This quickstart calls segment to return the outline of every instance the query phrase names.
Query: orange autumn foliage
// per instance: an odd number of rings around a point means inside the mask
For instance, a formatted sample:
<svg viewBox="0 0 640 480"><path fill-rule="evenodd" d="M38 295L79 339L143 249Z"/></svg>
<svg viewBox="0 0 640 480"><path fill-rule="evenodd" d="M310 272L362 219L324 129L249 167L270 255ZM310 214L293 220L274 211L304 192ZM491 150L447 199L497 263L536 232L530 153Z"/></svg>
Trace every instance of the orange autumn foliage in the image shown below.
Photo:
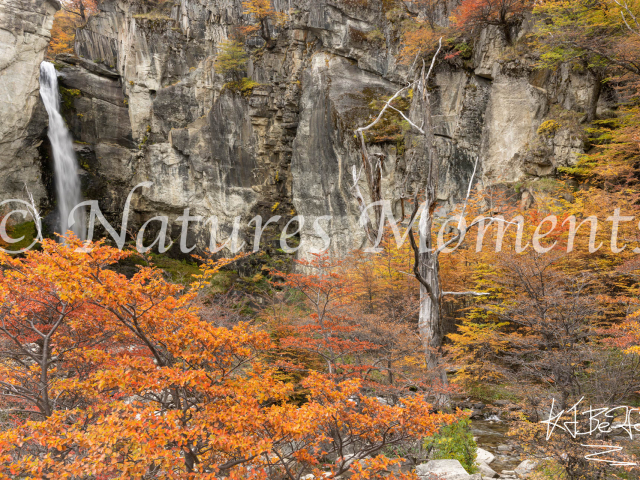
<svg viewBox="0 0 640 480"><path fill-rule="evenodd" d="M533 7L533 2L530 0L463 0L452 16L452 22L455 27L471 30L491 25L497 26L501 28L507 41L511 42L510 27L520 21L525 13Z"/></svg>
<svg viewBox="0 0 640 480"><path fill-rule="evenodd" d="M304 474L337 476L351 469L356 479L374 478L400 461L375 456L385 448L434 434L440 426L454 422L460 414L434 414L420 395L404 395L394 407L364 395L359 379L337 381L320 373L311 373L301 382L307 396L302 406L289 401L294 387L281 379L281 374L264 360L274 346L267 332L244 322L230 328L221 327L200 316L198 297L215 273L234 260L206 261L201 274L188 289L167 282L159 269L143 267L130 279L114 270L117 262L131 255L97 243L86 245L71 237L65 245L45 239L40 252L28 252L23 259L0 254L3 269L0 275L0 406L5 424L0 426L0 477L60 478L91 475L100 478L218 478L221 474L231 479L299 478ZM387 478L416 478L409 474L393 474Z"/></svg>
<svg viewBox="0 0 640 480"><path fill-rule="evenodd" d="M73 53L76 30L85 24L88 17L93 14L97 13L97 0L62 0L63 8L57 12L54 17L54 21L51 32L51 40L49 45L48 54L51 58L60 53Z"/></svg>
<svg viewBox="0 0 640 480"><path fill-rule="evenodd" d="M245 0L242 2L243 10L243 14L251 17L252 23L240 29L241 34L249 36L258 35L265 41L268 48L272 48L275 45L273 37L273 29L283 26L287 20L287 16L284 12L280 12L275 9L271 0Z"/></svg>

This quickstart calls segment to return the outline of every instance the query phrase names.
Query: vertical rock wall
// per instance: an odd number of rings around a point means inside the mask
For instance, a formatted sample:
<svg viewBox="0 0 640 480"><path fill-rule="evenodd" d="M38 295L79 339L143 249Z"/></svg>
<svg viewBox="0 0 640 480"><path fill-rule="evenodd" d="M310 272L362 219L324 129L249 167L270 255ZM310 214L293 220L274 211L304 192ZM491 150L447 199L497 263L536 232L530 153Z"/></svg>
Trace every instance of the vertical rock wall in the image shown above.
<svg viewBox="0 0 640 480"><path fill-rule="evenodd" d="M280 226L299 213L307 219L302 235L304 253L321 241L312 227L317 217L333 216L324 226L334 239L334 251L345 252L360 245L363 238L357 206L352 195L352 167L362 164L353 130L368 123L375 112L375 100L392 94L404 85L407 67L398 63L402 15L419 15L412 2L393 0L277 0L277 8L293 10L287 29L277 33L276 47L269 49L254 40L246 75L255 83L243 92L234 92L214 66L221 42L248 19L242 15L242 0L183 0L154 4L137 0L103 0L100 13L77 32L76 56L58 57L61 86L75 93L67 98L65 116L75 138L84 173L87 196L100 199L103 211L117 219L128 191L139 182L150 180L155 184L135 197L133 222L140 223L158 214L171 217L174 239L181 229L172 222L188 207L191 215L218 216L225 237L238 215L245 226L254 215L281 215ZM479 165L480 186L529 181L554 173L557 167L573 163L583 148L578 122L588 103L593 79L565 68L553 73L534 69L535 59L505 44L498 31L489 27L475 42L466 58L441 59L432 83L438 147L442 157L438 194L445 211L463 196L476 160ZM383 190L398 214L408 168L423 172L425 165L411 163L410 158L422 158L410 135L403 144L393 140L370 145L384 165ZM557 119L560 126L550 135L541 135L537 129L547 119ZM37 164L31 159L19 170L37 182ZM440 11L440 21L446 23L453 1ZM192 234L206 241L207 230L195 226ZM26 130L13 127L5 129L17 135ZM34 72L15 73L33 79ZM419 124L423 112L412 112ZM363 182L360 187L366 196L368 188ZM243 233L250 237L252 230L244 227ZM27 103L34 98L20 94ZM0 163L13 164L4 156Z"/></svg>
<svg viewBox="0 0 640 480"><path fill-rule="evenodd" d="M26 183L37 202L47 196L42 181L42 175L38 148L42 141L43 133L46 128L46 112L39 98L39 70L48 46L54 13L61 7L56 0L0 0L0 165L2 172L0 176L0 191L4 200L12 198L26 198L24 188Z"/></svg>

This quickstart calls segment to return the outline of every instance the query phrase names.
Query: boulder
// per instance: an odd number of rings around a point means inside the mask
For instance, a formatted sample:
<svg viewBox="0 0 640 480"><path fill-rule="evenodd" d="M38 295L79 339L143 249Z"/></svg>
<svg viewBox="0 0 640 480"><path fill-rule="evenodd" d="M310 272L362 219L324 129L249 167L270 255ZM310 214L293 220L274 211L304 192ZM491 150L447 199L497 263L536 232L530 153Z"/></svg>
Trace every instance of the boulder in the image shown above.
<svg viewBox="0 0 640 480"><path fill-rule="evenodd" d="M489 464L495 460L495 455L494 455L490 452L486 450L481 448L477 448L477 461L482 463Z"/></svg>
<svg viewBox="0 0 640 480"><path fill-rule="evenodd" d="M484 463L480 462L478 464L478 468L479 472L482 476L482 478L496 478L500 475L496 472L488 465Z"/></svg>
<svg viewBox="0 0 640 480"><path fill-rule="evenodd" d="M478 474L470 475L462 466L458 460L446 459L444 460L432 460L424 464L420 465L416 468L416 472L421 480L482 480L482 475Z"/></svg>
<svg viewBox="0 0 640 480"><path fill-rule="evenodd" d="M515 468L515 472L519 478L524 478L534 471L537 466L538 466L539 462L535 460L527 459L522 462Z"/></svg>

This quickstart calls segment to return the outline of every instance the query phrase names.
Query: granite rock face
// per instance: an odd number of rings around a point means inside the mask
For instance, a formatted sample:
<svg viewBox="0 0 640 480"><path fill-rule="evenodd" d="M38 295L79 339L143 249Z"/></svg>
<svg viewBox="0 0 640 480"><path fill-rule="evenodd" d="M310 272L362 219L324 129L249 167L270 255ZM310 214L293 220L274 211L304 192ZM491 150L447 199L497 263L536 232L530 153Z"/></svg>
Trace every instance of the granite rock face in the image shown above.
<svg viewBox="0 0 640 480"><path fill-rule="evenodd" d="M57 58L61 86L69 92L64 113L76 141L87 196L98 199L107 218L117 218L128 192L142 181L153 181L153 187L140 189L134 197L132 221L139 224L157 215L169 215L174 239L181 230L175 219L188 207L191 215L218 216L222 238L229 234L236 216L241 218L243 236L249 241L253 230L245 226L254 216L280 215L280 228L298 214L306 217L301 233L303 255L324 243L313 223L317 222L332 237L334 252L345 252L361 245L364 238L353 193L353 167L359 170L362 162L353 130L370 122L377 108L375 101L389 96L406 84L407 67L396 60L400 47L397 15L388 7L395 2L335 0L275 0L275 7L283 11L292 8L287 28L278 32L274 48L267 48L260 40L250 41L251 56L245 73L254 83L242 92L232 90L215 66L221 43L240 25L246 23L240 0L180 0L154 5L136 0L103 0L100 10L76 36L76 55ZM577 125L591 101L593 78L564 69L552 73L533 69L534 58L514 54L497 30L489 28L476 40L465 58L439 61L431 86L438 149L442 160L438 193L444 214L463 197L475 165L480 188L552 175L558 167L574 164L584 145ZM383 164L382 190L397 217L403 210L403 200L414 193L406 183L407 172L424 175L420 142L408 134L403 143L393 139L369 145ZM20 93L20 101L36 104L37 75L34 69L10 74L33 85ZM23 164L13 188L29 174L29 182L38 182L38 161L21 157ZM23 143L29 130L17 125L2 129L4 137ZM207 243L208 227L193 224L192 234ZM393 5L418 15L413 3L398 1ZM453 2L445 3L439 21L446 24ZM0 159L4 169L14 165L15 152ZM33 5L26 10L54 12L53 5ZM410 113L419 125L424 115L413 105ZM369 188L361 176L359 188L367 198ZM512 38L529 29L526 23ZM540 129L551 119L554 127Z"/></svg>
<svg viewBox="0 0 640 480"><path fill-rule="evenodd" d="M55 12L61 7L57 0L0 0L0 120L0 164L2 171L0 178L0 191L4 200L16 198L25 199L24 187L26 183L37 202L47 196L42 179L39 149L46 129L47 115L39 96L39 72L50 38L50 32Z"/></svg>

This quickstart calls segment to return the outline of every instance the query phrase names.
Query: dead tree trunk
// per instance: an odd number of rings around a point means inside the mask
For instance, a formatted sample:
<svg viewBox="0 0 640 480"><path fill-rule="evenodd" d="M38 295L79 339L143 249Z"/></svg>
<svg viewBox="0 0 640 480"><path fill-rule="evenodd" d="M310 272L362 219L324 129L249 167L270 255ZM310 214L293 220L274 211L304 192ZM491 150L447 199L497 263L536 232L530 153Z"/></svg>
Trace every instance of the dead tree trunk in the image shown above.
<svg viewBox="0 0 640 480"><path fill-rule="evenodd" d="M431 233L434 213L437 200L437 189L439 170L439 159L436 147L431 110L431 105L428 87L428 82L441 47L441 43L433 58L429 70L423 65L416 87L419 109L423 112L424 124L422 133L424 140L425 161L427 165L427 176L424 194L424 207L419 224L419 246L410 232L410 238L415 257L414 272L420 283L419 331L424 350L427 367L444 386L447 382L446 372L440 363L443 334L441 303L442 293L439 269L438 251L433 247ZM439 403L448 403L448 399L438 395ZM413 217L418 213L415 209ZM416 208L419 202L415 202Z"/></svg>
<svg viewBox="0 0 640 480"><path fill-rule="evenodd" d="M412 228L420 207L417 200L417 192L414 198L414 210L410 220L408 235L414 254L414 274L420 283L419 332L425 356L426 365L442 388L436 394L436 401L441 407L449 403L449 398L446 392L447 379L441 352L444 336L441 303L444 295L487 295L479 292L442 292L439 268L439 254L452 244L460 242L470 229L486 220L490 223L503 220L490 217L477 220L466 228L462 228L462 222L458 226L458 233L443 245L437 248L432 245L431 233L437 201L437 187L440 163L437 151L432 118L428 82L441 49L442 39L427 72L424 63L416 81L403 88L387 101L377 118L369 125L356 130L356 135L360 140L363 164L361 170L366 172L372 201L378 201L380 196L379 177L370 174L377 172L379 167L368 154L363 134L377 123L388 109L396 111L409 123L413 131L417 132L422 136L424 143L424 160L427 167L427 177L424 192L425 197L419 223L419 245L416 244ZM370 241L375 244L376 240L373 234L376 226L381 229L383 222L382 216L377 209L373 221L368 215L364 199L358 187L360 175L354 165L353 170L353 190L365 220L363 224ZM414 97L418 103L416 110L423 112L424 122L420 127L391 104L401 93L411 88L415 89ZM463 210L463 216L475 178L478 162L477 158L474 169L468 188Z"/></svg>

